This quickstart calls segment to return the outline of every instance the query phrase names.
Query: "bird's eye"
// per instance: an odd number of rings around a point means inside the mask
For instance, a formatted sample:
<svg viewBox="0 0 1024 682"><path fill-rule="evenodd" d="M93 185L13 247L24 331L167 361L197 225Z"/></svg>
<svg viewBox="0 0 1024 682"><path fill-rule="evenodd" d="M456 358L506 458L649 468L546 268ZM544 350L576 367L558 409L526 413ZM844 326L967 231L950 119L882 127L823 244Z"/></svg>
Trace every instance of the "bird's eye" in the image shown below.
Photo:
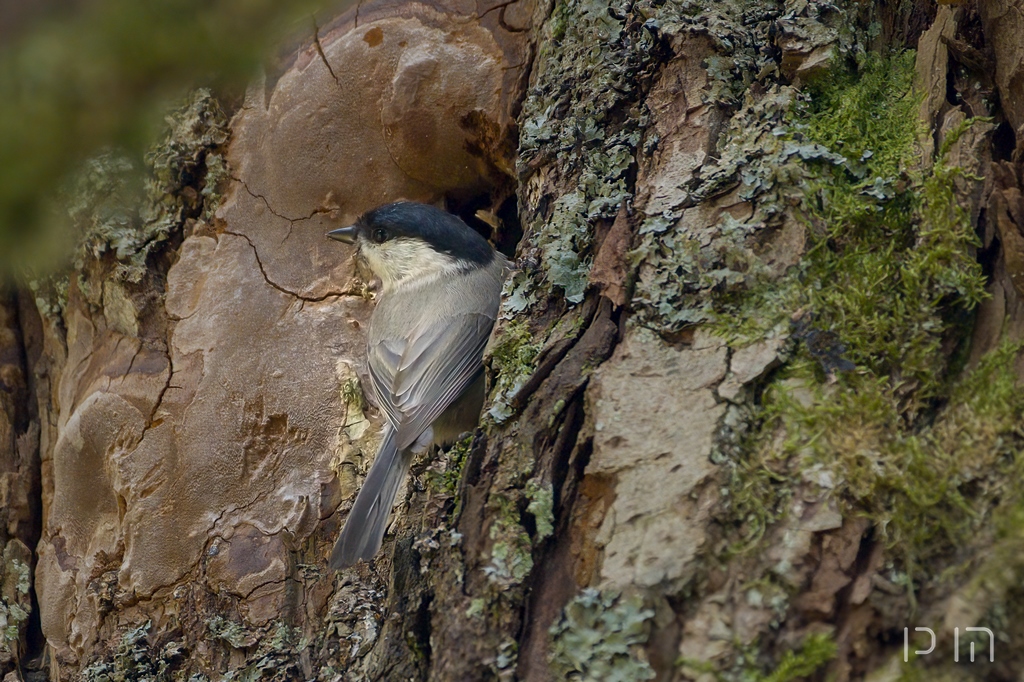
<svg viewBox="0 0 1024 682"><path fill-rule="evenodd" d="M376 228L372 233L372 238L374 242L378 243L382 243L387 240L388 236L387 231L383 228Z"/></svg>

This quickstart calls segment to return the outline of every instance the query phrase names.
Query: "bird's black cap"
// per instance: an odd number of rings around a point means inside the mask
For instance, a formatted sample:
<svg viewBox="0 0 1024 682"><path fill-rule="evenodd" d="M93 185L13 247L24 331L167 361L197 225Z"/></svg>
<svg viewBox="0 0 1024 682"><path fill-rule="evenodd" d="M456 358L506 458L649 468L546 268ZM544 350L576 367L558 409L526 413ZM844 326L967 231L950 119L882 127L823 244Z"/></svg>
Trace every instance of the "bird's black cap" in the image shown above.
<svg viewBox="0 0 1024 682"><path fill-rule="evenodd" d="M456 216L433 206L416 202L395 202L378 207L363 214L353 226L362 238L379 243L396 238L418 238L429 244L434 250L447 254L454 258L485 266L494 259L494 251L488 242ZM343 228L339 233L351 228Z"/></svg>

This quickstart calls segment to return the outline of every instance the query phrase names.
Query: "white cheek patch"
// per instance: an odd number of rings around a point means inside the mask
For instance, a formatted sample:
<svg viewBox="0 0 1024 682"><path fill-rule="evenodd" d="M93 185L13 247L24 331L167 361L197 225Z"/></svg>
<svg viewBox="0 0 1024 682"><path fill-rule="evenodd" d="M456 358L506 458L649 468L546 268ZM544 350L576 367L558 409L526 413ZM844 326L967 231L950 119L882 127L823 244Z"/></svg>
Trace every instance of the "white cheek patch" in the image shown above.
<svg viewBox="0 0 1024 682"><path fill-rule="evenodd" d="M381 255L374 246L363 245L360 251L360 256L364 261L366 266L376 275L380 277L382 272L386 269L386 264Z"/></svg>
<svg viewBox="0 0 1024 682"><path fill-rule="evenodd" d="M362 246L363 256L372 270L380 277L384 286L388 288L406 279L438 275L444 272L458 267L455 259L443 253L438 252L422 241L415 239L398 238L379 244L367 243Z"/></svg>

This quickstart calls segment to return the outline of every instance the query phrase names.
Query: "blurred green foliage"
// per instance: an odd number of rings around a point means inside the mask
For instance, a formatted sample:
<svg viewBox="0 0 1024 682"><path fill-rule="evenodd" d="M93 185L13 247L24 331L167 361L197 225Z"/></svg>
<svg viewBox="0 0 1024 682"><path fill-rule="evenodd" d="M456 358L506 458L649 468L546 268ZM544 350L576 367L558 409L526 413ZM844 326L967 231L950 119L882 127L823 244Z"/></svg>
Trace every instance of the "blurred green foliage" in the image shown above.
<svg viewBox="0 0 1024 682"><path fill-rule="evenodd" d="M7 40L0 44L0 278L5 279L29 267L38 270L58 266L75 243L53 198L90 156L112 146L137 159L162 128L164 113L190 89L201 86L240 93L247 79L254 75L276 42L293 32L312 32L312 13L326 3L312 0L86 0L76 3L58 3L4 31ZM330 5L337 12L353 2L345 0Z"/></svg>

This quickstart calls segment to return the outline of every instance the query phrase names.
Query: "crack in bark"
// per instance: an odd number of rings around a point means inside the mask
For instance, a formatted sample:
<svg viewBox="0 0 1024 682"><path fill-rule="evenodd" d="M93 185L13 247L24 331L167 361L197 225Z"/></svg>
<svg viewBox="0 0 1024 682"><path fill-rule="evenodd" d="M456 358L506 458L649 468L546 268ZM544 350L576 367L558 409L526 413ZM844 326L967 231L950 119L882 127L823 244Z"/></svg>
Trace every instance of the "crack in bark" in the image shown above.
<svg viewBox="0 0 1024 682"><path fill-rule="evenodd" d="M269 211L275 216L287 221L293 225L294 223L309 220L318 215L328 214L332 213L335 209L320 207L315 209L307 215L293 218L277 212L270 204L265 195L259 194L251 190L242 178L235 176L231 176L231 179L240 183L245 190L250 196L263 202Z"/></svg>
<svg viewBox="0 0 1024 682"><path fill-rule="evenodd" d="M223 509L214 521L210 525L206 532L209 539L215 538L226 542L230 541L223 535L223 531L218 529L219 525L228 514L234 514L248 511L261 500L261 495L257 492L252 495L249 499L241 504L237 504ZM275 535L281 531L270 534Z"/></svg>
<svg viewBox="0 0 1024 682"><path fill-rule="evenodd" d="M506 23L505 18L505 14L506 8L519 2L519 0L507 0L493 6L482 13L478 15L478 20L483 19L484 16L496 10L499 10L498 24L505 30L510 33L520 33L528 31L530 27L522 28L512 26Z"/></svg>
<svg viewBox="0 0 1024 682"><path fill-rule="evenodd" d="M313 43L317 52L334 81L340 88L340 82L327 59L321 44L319 36L319 28L315 16L311 17L314 30Z"/></svg>
<svg viewBox="0 0 1024 682"><path fill-rule="evenodd" d="M126 377L131 374L134 364L142 349L141 341L139 345L136 349L129 363L129 365L122 379Z"/></svg>
<svg viewBox="0 0 1024 682"><path fill-rule="evenodd" d="M514 4L518 2L518 0L506 0L503 2L501 2L478 14L478 19L481 19L493 11L503 9L509 5Z"/></svg>
<svg viewBox="0 0 1024 682"><path fill-rule="evenodd" d="M229 235L242 238L248 243L252 250L259 269L266 283L275 289L285 294L295 298L303 302L321 302L330 298L339 298L347 296L356 296L357 294L347 291L335 292L331 292L318 297L308 297L289 290L270 279L261 260L255 245L247 235L231 231L226 230L222 233Z"/></svg>
<svg viewBox="0 0 1024 682"><path fill-rule="evenodd" d="M155 403L148 418L141 437L140 436L139 443L144 439L147 432L152 427L167 390L172 387L171 382L173 375L173 364L171 360L169 348L165 353L168 363L168 375L165 383L158 395Z"/></svg>
<svg viewBox="0 0 1024 682"><path fill-rule="evenodd" d="M389 157L396 168L407 178L416 182L420 182L415 178L405 169L400 164L391 149L389 141L386 133L389 128L384 123L382 119L380 122L380 132L383 143Z"/></svg>
<svg viewBox="0 0 1024 682"><path fill-rule="evenodd" d="M524 383L512 400L513 406L517 413L528 403L530 398L544 381L549 377L556 367L565 357L568 353L580 340L580 334L561 339L551 346L538 360L536 369Z"/></svg>
<svg viewBox="0 0 1024 682"><path fill-rule="evenodd" d="M521 33L526 32L530 29L512 26L505 21L505 12L506 8L502 7L499 14L499 25L509 33Z"/></svg>
<svg viewBox="0 0 1024 682"><path fill-rule="evenodd" d="M530 29L527 27L516 27L507 23L505 19L505 13L508 6L515 3L510 2L502 6L499 13L499 25L505 30L510 33L521 33L526 32Z"/></svg>
<svg viewBox="0 0 1024 682"><path fill-rule="evenodd" d="M304 583L296 578L291 576L286 576L280 579L269 580L254 587L248 592L241 596L242 599L247 600L258 590L264 587L272 585L278 585L286 583L290 581L300 587L304 587Z"/></svg>
<svg viewBox="0 0 1024 682"><path fill-rule="evenodd" d="M195 316L199 311L198 307L189 314L185 316L177 316L167 312L167 319L176 322L187 320Z"/></svg>

